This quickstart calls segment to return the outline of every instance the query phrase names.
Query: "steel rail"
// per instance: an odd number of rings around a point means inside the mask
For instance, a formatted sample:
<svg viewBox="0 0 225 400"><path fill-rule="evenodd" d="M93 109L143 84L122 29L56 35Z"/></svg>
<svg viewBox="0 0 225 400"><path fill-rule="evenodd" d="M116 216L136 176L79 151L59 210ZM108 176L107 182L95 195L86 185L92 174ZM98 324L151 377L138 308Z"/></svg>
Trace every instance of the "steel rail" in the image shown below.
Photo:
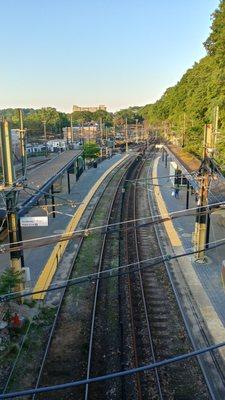
<svg viewBox="0 0 225 400"><path fill-rule="evenodd" d="M86 372L86 379L90 378L92 358L92 354L95 329L96 313L97 305L99 290L100 274L104 267L104 257L106 245L107 237L108 234L107 229L103 235L102 243L99 260L96 281L94 297L92 313L91 326L89 342L88 359L87 367ZM110 220L114 204L115 204L116 198L122 182L127 173L127 170L134 161L133 159L129 164L127 169L126 169L116 185L116 189L110 205L107 217L107 226ZM84 400L88 400L89 392L89 386L88 383L85 387L85 391Z"/></svg>
<svg viewBox="0 0 225 400"><path fill-rule="evenodd" d="M48 354L53 337L57 321L58 321L59 316L66 291L69 285L67 285L63 290L60 299L59 305L53 324L44 355L39 373L38 379L36 383L36 387L34 388L37 388L40 382L40 381L44 367L45 362ZM108 187L108 186L118 172L121 166L128 164L128 166L131 162L130 160L128 161L128 163L126 159L124 163L120 164L119 169L118 166L108 181L98 200L95 204L88 218L86 225L87 230L93 218L97 208L106 191ZM75 263L78 256L83 243L85 237L80 237L79 243L76 252L75 257L74 257L69 270L69 277L70 277L73 270L74 264ZM35 394L32 399L33 400L35 399Z"/></svg>
<svg viewBox="0 0 225 400"><path fill-rule="evenodd" d="M153 342L151 325L148 313L147 308L145 293L144 289L142 273L140 267L140 253L138 243L138 234L137 229L135 229L134 232L135 242L136 256L138 264L138 272L141 290L142 299L144 310L145 318L147 326L149 342L152 355L153 362L155 363L156 361L155 351ZM154 371L155 372L155 376L157 385L157 389L159 396L160 400L163 400L163 396L161 386L158 370L156 367ZM135 185L134 188L134 201L133 199L134 205L133 212L134 220L136 219L137 209L137 202L136 204L137 196L137 185ZM138 177L139 177L143 168L145 164L145 161L144 161L138 172ZM136 227L136 223L134 221L134 226Z"/></svg>
<svg viewBox="0 0 225 400"><path fill-rule="evenodd" d="M134 315L133 310L132 293L130 271L128 273L128 293L129 297L130 315L131 330L132 332L131 338L133 346L134 358L134 362L136 368L139 364L138 359L137 344L135 330ZM139 400L142 400L142 393L141 386L140 375L139 373L135 375L135 378L137 386L137 395ZM128 247L128 233L126 230L125 235L125 245L127 261L128 261L128 252L129 254ZM129 194L128 202L129 204L131 189L130 187ZM124 206L124 200L123 202L123 208ZM127 209L128 211L128 207L124 207Z"/></svg>
<svg viewBox="0 0 225 400"><path fill-rule="evenodd" d="M184 325L192 346L195 352L197 349L197 345L196 347L195 339L190 326L189 325L188 319L182 305L179 294L174 281L172 274L170 270L169 263L167 260L162 260L162 263L164 263L166 272L172 289L174 295L183 321ZM202 372L209 392L212 400L218 400L214 393L213 389L200 356L197 356L198 363ZM155 205L153 209L152 203L154 205L154 199L152 194L148 189L148 203L150 211L154 216L154 210L158 208ZM160 238L159 230L159 226L154 224L154 228L161 254L163 254L163 250ZM151 175L150 171L152 167L149 167L147 175L149 176ZM147 185L149 187L148 182Z"/></svg>
<svg viewBox="0 0 225 400"><path fill-rule="evenodd" d="M49 352L50 347L53 337L56 325L58 320L62 305L65 294L69 286L69 280L62 290L54 320L51 329L48 339L44 354L42 359L38 375L36 382L35 389L38 388L46 360ZM98 189L97 192L101 189L102 185L106 184L98 199L91 211L88 217L86 224L86 228L87 230L92 220L99 203L104 195L107 188L110 183L118 171L120 167L122 167L127 164L129 165L132 161L127 159L117 167L115 171L112 171L112 175L104 180L101 185ZM79 240L77 248L69 269L68 274L68 278L70 278L74 265L78 256L84 240L86 236L78 236ZM3 393L5 393L11 380L8 380L4 388ZM10 376L12 376L14 372L10 371ZM35 398L35 393L32 398L34 400ZM16 366L14 364L14 369Z"/></svg>
<svg viewBox="0 0 225 400"><path fill-rule="evenodd" d="M134 234L135 246L136 260L138 264L138 269L134 272L137 272L139 277L141 292L142 303L143 303L145 319L147 324L148 335L151 352L154 364L156 360L153 342L147 308L144 290L142 277L140 267L140 262L138 242L137 229L136 223L134 221ZM134 354L135 364L136 368L139 364L139 360L137 348L136 338L134 316L133 311L132 288L131 279L132 269L128 275L128 289L130 309L130 315L132 335L133 348ZM136 184L132 189L134 193L132 200L130 200L131 195L131 188L129 194L129 203L133 203L133 219L136 220ZM157 390L160 400L163 400L163 398L159 376L157 368L154 369L155 374ZM136 373L135 376L137 384L137 395L139 400L143 399L142 393L140 377L140 373ZM141 165L137 166L137 177L139 177L146 160L141 163ZM125 242L126 244L126 253L128 256L128 230L126 230Z"/></svg>

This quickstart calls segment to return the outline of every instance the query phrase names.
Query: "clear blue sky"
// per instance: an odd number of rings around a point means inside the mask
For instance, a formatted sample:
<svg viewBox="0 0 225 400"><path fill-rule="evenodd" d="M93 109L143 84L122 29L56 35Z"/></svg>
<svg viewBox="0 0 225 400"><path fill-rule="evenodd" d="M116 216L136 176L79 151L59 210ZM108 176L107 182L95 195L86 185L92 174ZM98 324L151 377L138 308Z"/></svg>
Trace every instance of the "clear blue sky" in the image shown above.
<svg viewBox="0 0 225 400"><path fill-rule="evenodd" d="M210 15L219 4L219 0L19 0L1 1L0 39L1 43L0 82L0 108L13 107L30 107L53 106L61 110L71 111L72 104L85 105L106 104L111 111L132 105L143 105L158 99L168 86L172 86L181 78L182 74L205 54L202 43L208 36L210 29Z"/></svg>

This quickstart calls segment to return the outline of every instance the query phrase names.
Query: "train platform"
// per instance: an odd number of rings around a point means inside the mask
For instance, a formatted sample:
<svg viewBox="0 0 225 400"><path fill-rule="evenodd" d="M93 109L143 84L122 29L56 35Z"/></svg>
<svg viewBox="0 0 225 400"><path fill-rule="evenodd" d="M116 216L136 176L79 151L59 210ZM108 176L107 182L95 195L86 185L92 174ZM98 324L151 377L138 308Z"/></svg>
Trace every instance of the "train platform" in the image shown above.
<svg viewBox="0 0 225 400"><path fill-rule="evenodd" d="M22 228L22 234L23 240L42 237L57 234L62 234L65 230L76 211L79 205L89 193L92 188L101 177L108 170L125 156L117 153L111 158L105 160L99 164L97 168L86 169L77 182L75 174L70 176L70 184L71 188L70 195L67 191L67 179L66 174L63 178L62 183L62 191L55 195L55 218L53 218L54 213L52 212L51 201L49 199L48 216L49 224L45 227ZM25 267L29 267L31 276L31 287L35 284L39 277L54 248L54 243L43 247L27 249L24 252ZM44 204L44 200L40 200L39 205L33 207L26 216L45 216L46 212L43 208ZM10 258L9 253L0 254L0 275L10 264ZM77 207L73 207L72 203L77 203Z"/></svg>
<svg viewBox="0 0 225 400"><path fill-rule="evenodd" d="M189 288L200 310L209 332L215 342L225 341L225 292L222 284L221 275L222 262L225 258L225 245L206 252L208 260L204 263L197 263L194 256L182 257L179 261ZM169 176L170 172L169 168L170 162L176 160L168 158L167 167L162 160L160 152L155 160L153 168L153 176L157 177L154 183L160 185L154 187L154 195L160 213L164 215L169 212L179 211L184 210L181 217L168 222L164 224L169 240L175 254L179 254L193 250L192 234L195 228L195 216L185 216L186 200L186 186L180 188L179 197L175 198L172 194L173 188L173 184ZM221 220L218 210L211 215L210 242L213 242L225 238L225 227L217 223ZM194 194L190 196L189 208L196 207L195 196ZM221 351L225 360L225 351L221 350Z"/></svg>
<svg viewBox="0 0 225 400"><path fill-rule="evenodd" d="M19 204L20 208L19 213L20 216L25 215L28 210L43 196L41 191L49 192L53 184L63 177L63 176L71 166L73 166L76 159L82 154L82 150L67 150L50 159L47 163L40 165L36 169L31 171L27 171L27 178L26 183L28 186L28 191L22 191L19 197ZM33 187L37 188L37 192L29 191L29 187Z"/></svg>

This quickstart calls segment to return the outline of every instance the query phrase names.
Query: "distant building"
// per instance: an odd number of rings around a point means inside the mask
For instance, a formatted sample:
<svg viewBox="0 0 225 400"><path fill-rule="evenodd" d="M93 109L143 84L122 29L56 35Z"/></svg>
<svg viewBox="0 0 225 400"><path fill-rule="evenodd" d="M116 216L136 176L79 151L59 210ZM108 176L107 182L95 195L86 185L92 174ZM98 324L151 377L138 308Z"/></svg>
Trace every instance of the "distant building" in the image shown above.
<svg viewBox="0 0 225 400"><path fill-rule="evenodd" d="M66 144L65 140L51 140L47 142L47 147L50 152L55 152L62 151L66 150Z"/></svg>
<svg viewBox="0 0 225 400"><path fill-rule="evenodd" d="M101 105L92 107L82 107L75 105L73 105L73 112L80 111L82 112L83 111L95 112L99 110L107 111L107 107L105 105Z"/></svg>
<svg viewBox="0 0 225 400"><path fill-rule="evenodd" d="M78 140L82 137L88 137L92 138L96 137L98 131L98 127L95 123L95 125L91 125L80 127L73 127L73 142ZM69 144L72 140L71 139L71 127L65 127L61 130L63 130L63 136L64 140L68 142Z"/></svg>
<svg viewBox="0 0 225 400"><path fill-rule="evenodd" d="M27 143L26 148L26 153L32 155L30 154L40 153L45 151L45 146L42 144L35 143L31 144Z"/></svg>
<svg viewBox="0 0 225 400"><path fill-rule="evenodd" d="M64 141L69 142L73 141L72 140L71 129L71 127L66 127L62 128L63 133L63 137ZM73 127L73 138L75 141L75 135L77 131L75 127Z"/></svg>

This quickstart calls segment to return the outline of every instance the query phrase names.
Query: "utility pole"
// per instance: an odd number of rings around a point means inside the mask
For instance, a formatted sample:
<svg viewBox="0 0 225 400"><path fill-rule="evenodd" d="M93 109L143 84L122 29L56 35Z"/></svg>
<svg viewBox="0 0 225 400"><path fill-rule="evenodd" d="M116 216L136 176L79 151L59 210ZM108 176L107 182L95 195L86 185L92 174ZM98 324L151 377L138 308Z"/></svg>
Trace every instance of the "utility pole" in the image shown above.
<svg viewBox="0 0 225 400"><path fill-rule="evenodd" d="M183 122L182 137L182 147L186 146L185 145L186 128L186 113L184 113L183 116Z"/></svg>
<svg viewBox="0 0 225 400"><path fill-rule="evenodd" d="M218 133L218 126L219 112L219 108L217 105L214 109L213 122L213 143L212 143L214 150L216 146L216 142Z"/></svg>
<svg viewBox="0 0 225 400"><path fill-rule="evenodd" d="M115 119L113 122L113 130L114 140L116 136L116 128Z"/></svg>
<svg viewBox="0 0 225 400"><path fill-rule="evenodd" d="M100 131L101 143L101 147L103 144L103 130L102 117L100 117Z"/></svg>
<svg viewBox="0 0 225 400"><path fill-rule="evenodd" d="M106 145L106 158L108 155L108 129L106 125L105 126L105 131Z"/></svg>
<svg viewBox="0 0 225 400"><path fill-rule="evenodd" d="M166 121L163 121L163 135L165 140L167 141L168 140L167 129L167 125Z"/></svg>
<svg viewBox="0 0 225 400"><path fill-rule="evenodd" d="M71 135L71 143L75 142L74 141L73 132L73 118L71 113L70 117L70 121Z"/></svg>
<svg viewBox="0 0 225 400"><path fill-rule="evenodd" d="M129 149L128 146L128 124L127 119L126 117L125 124L125 136L126 148L126 152L127 154Z"/></svg>
<svg viewBox="0 0 225 400"><path fill-rule="evenodd" d="M26 165L27 161L26 150L26 140L25 136L26 130L24 129L23 120L23 116L22 111L21 109L17 110L19 111L20 129L20 147L22 166L22 176L24 177L26 173Z"/></svg>
<svg viewBox="0 0 225 400"><path fill-rule="evenodd" d="M4 182L4 189L6 201L7 219L10 248L14 248L15 244L13 244L20 241L19 236L18 221L16 205L17 206L18 191L16 187L13 187L15 180L14 165L13 167L12 147L11 134L9 130L8 122L4 119L1 124L1 148L2 162ZM14 272L22 272L21 255L21 251L10 252L11 267ZM20 291L24 289L23 284L19 284L15 289L15 291Z"/></svg>
<svg viewBox="0 0 225 400"><path fill-rule="evenodd" d="M84 123L82 120L81 127L81 135L83 143L84 143Z"/></svg>
<svg viewBox="0 0 225 400"><path fill-rule="evenodd" d="M196 254L196 260L199 262L205 262L205 248L207 244L209 237L209 220L208 216L206 212L208 207L208 196L210 183L212 178L213 170L213 165L212 160L215 150L215 137L214 130L212 124L206 124L204 130L203 157L203 159L199 170L199 174L197 178L199 182L199 190L198 205L196 217L195 230L195 244L197 253Z"/></svg>
<svg viewBox="0 0 225 400"><path fill-rule="evenodd" d="M135 124L136 122L135 127L136 139L136 143L138 143L138 119L135 119Z"/></svg>
<svg viewBox="0 0 225 400"><path fill-rule="evenodd" d="M45 147L45 156L46 158L48 154L47 143L47 135L46 124L46 120L44 120L43 123L44 133Z"/></svg>

